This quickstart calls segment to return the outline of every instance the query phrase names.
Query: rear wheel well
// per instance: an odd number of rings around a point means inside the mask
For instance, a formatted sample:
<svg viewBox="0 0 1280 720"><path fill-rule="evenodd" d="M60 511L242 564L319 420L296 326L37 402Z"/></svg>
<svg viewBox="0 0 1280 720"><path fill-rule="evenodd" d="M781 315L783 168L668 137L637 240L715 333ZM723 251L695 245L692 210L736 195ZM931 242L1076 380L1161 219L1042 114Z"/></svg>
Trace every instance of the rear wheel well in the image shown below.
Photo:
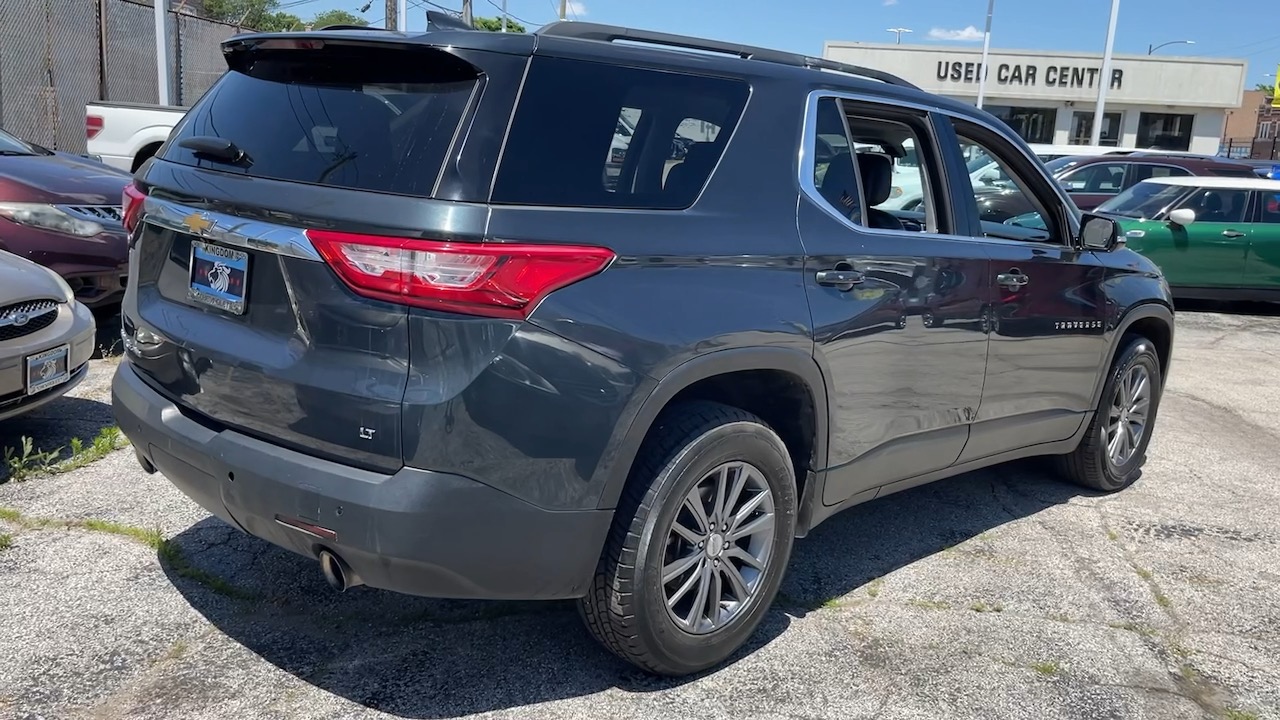
<svg viewBox="0 0 1280 720"><path fill-rule="evenodd" d="M797 487L797 499L802 498L808 472L815 464L814 453L817 423L815 402L810 389L798 375L779 370L744 370L709 377L696 382L677 393L663 408L663 415L686 401L702 400L716 402L744 410L759 417L778 434L786 446L796 473Z"/></svg>
<svg viewBox="0 0 1280 720"><path fill-rule="evenodd" d="M154 155L162 145L159 141L143 146L136 155L132 164L132 171L135 172L140 168L143 163Z"/></svg>
<svg viewBox="0 0 1280 720"><path fill-rule="evenodd" d="M1171 329L1167 323L1157 317L1148 317L1137 320L1125 330L1125 336L1144 336L1154 344L1156 353L1160 363L1161 377L1166 377L1171 355Z"/></svg>

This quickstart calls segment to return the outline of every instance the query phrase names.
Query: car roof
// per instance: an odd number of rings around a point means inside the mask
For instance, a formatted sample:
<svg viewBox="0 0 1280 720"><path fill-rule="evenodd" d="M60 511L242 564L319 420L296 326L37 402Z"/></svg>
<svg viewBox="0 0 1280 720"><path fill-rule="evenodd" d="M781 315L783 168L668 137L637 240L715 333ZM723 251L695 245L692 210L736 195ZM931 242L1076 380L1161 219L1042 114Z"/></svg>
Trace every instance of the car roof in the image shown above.
<svg viewBox="0 0 1280 720"><path fill-rule="evenodd" d="M1211 156L1175 153L1164 153L1153 151L1137 151L1131 153L1090 156L1080 162L1080 165L1103 163L1118 163L1160 164L1190 167L1252 169L1251 166L1232 160Z"/></svg>
<svg viewBox="0 0 1280 720"><path fill-rule="evenodd" d="M1229 189L1271 191L1280 192L1280 180L1261 178L1227 177L1214 176L1181 176L1171 177L1148 178L1141 182L1148 183L1182 186Z"/></svg>

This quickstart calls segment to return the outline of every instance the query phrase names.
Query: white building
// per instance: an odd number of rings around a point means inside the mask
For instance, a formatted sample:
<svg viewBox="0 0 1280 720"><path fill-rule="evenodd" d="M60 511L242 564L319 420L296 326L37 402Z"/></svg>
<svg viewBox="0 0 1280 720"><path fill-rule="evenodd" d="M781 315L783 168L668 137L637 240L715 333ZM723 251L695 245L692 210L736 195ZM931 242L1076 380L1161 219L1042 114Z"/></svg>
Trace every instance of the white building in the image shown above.
<svg viewBox="0 0 1280 720"><path fill-rule="evenodd" d="M1105 102L1102 145L1180 150L1216 155L1222 135L1227 110L1241 107L1247 68L1244 60L1142 55L1113 55L1111 81ZM1004 119L1030 143L1089 144L1102 67L1102 54L991 49L989 54L983 108ZM822 55L828 59L874 68L898 75L927 91L976 104L982 49L827 41Z"/></svg>

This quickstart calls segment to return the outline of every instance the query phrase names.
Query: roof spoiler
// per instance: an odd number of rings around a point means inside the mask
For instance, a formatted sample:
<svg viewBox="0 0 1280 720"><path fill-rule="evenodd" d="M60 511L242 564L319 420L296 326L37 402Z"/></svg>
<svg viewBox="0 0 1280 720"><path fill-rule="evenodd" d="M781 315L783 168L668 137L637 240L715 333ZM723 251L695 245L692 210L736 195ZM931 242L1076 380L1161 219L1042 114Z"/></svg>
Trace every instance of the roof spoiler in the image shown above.
<svg viewBox="0 0 1280 720"><path fill-rule="evenodd" d="M460 18L447 13L436 10L430 10L426 12L427 18L427 27L428 31L452 30L477 30L474 26L466 23Z"/></svg>

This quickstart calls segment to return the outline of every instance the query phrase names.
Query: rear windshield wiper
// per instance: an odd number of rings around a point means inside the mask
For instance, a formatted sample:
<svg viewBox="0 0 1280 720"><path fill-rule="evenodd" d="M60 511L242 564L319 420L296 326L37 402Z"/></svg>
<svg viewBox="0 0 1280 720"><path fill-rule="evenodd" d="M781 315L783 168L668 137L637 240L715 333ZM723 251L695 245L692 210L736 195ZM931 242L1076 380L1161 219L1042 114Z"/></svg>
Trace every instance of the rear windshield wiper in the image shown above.
<svg viewBox="0 0 1280 720"><path fill-rule="evenodd" d="M213 161L229 164L244 165L252 164L251 158L233 142L224 138L209 136L195 136L182 139L178 144L181 147L191 150L196 156Z"/></svg>

